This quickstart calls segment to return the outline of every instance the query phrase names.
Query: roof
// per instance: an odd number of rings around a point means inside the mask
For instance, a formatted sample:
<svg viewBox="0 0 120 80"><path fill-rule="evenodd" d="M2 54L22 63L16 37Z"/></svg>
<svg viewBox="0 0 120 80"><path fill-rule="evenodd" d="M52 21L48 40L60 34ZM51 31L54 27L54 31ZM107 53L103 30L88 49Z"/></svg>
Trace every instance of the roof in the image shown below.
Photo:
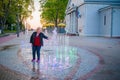
<svg viewBox="0 0 120 80"><path fill-rule="evenodd" d="M106 10L115 8L120 9L120 6L108 6L103 8L102 8L98 10L99 12L104 11Z"/></svg>
<svg viewBox="0 0 120 80"><path fill-rule="evenodd" d="M88 4L102 4L112 6L120 6L120 0L84 0L84 3L83 3L79 5ZM69 0L67 5L66 10L69 8L72 0ZM73 1L74 1L75 0L73 0Z"/></svg>
<svg viewBox="0 0 120 80"><path fill-rule="evenodd" d="M120 2L120 0L83 0L86 2Z"/></svg>
<svg viewBox="0 0 120 80"><path fill-rule="evenodd" d="M107 4L111 4L120 5L120 0L84 0L86 4L87 3L94 3Z"/></svg>

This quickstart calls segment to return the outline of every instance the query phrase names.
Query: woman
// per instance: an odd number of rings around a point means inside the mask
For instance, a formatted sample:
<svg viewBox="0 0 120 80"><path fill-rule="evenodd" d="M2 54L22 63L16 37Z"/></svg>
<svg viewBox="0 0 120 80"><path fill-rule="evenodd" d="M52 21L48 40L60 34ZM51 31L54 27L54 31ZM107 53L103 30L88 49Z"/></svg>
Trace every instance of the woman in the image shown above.
<svg viewBox="0 0 120 80"><path fill-rule="evenodd" d="M39 26L36 31L37 32L33 32L30 39L30 43L32 43L32 53L33 57L32 62L35 62L36 56L35 58L36 50L37 52L37 61L36 62L38 62L39 64L40 60L40 50L42 45L43 47L43 38L47 39L49 38L42 33L42 30Z"/></svg>

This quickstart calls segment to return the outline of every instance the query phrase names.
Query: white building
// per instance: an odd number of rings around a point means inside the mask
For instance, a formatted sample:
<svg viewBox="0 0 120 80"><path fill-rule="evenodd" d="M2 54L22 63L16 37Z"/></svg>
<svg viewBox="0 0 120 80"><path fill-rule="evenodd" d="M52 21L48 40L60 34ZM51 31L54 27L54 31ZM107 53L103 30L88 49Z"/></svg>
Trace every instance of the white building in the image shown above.
<svg viewBox="0 0 120 80"><path fill-rule="evenodd" d="M68 34L77 34L85 36L98 36L115 37L120 37L120 0L69 0L67 7L66 14L66 30Z"/></svg>

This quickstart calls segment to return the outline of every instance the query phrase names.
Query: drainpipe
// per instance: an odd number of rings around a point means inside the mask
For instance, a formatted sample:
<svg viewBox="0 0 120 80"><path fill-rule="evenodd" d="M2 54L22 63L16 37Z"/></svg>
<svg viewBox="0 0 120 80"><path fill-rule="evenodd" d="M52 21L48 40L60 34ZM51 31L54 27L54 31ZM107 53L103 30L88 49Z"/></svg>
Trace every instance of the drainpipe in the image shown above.
<svg viewBox="0 0 120 80"><path fill-rule="evenodd" d="M77 21L76 19L77 23L76 21L77 33L78 37L79 36L79 32L78 23L78 6L76 9L77 14L76 17Z"/></svg>
<svg viewBox="0 0 120 80"><path fill-rule="evenodd" d="M111 32L110 37L113 37L113 7L111 10Z"/></svg>

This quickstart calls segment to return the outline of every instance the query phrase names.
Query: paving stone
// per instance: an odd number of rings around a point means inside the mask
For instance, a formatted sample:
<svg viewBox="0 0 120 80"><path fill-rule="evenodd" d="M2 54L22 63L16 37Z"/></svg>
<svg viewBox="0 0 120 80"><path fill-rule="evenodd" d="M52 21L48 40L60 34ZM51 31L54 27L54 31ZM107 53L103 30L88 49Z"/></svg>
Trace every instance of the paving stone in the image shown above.
<svg viewBox="0 0 120 80"><path fill-rule="evenodd" d="M30 78L18 72L11 70L4 66L0 65L0 80L28 80Z"/></svg>
<svg viewBox="0 0 120 80"><path fill-rule="evenodd" d="M23 35L18 38L16 38L7 41L6 37L6 42L1 44L0 45L0 65L5 67L0 67L0 80L48 80L119 80L120 78L120 67L119 63L120 59L120 53L119 55L120 49L120 43L119 45L120 40L118 39L112 39L96 37L86 37L70 36L65 37L65 35L58 34L58 38L57 42L59 42L59 46L55 42L55 46L49 46L52 44L46 45L50 42L49 41L45 41L45 45L46 46L42 47L41 54L41 62L39 66L39 68L37 64L34 65L35 67L35 71L33 71L33 64L31 62L32 55L31 50L31 43L30 45L29 40L31 33L31 32L27 35ZM68 64L69 62L69 66L64 66ZM8 39L12 39L10 38L8 38ZM39 69L39 70L36 69L40 68ZM61 59L61 64L60 62Z"/></svg>

